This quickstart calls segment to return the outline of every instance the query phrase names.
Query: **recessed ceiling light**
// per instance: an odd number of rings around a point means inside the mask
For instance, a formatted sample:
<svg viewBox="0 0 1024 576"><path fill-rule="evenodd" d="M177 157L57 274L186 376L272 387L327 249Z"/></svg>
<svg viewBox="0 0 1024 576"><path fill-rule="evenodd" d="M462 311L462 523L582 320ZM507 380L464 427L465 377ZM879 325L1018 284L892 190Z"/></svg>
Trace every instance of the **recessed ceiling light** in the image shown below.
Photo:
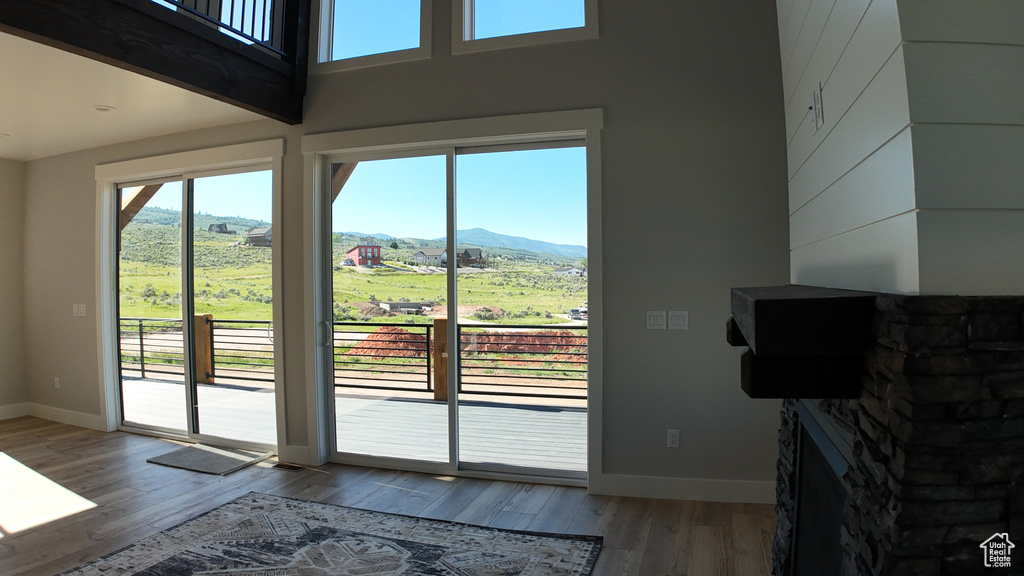
<svg viewBox="0 0 1024 576"><path fill-rule="evenodd" d="M94 110L101 112L109 112L116 111L115 107L108 105L94 105Z"/></svg>

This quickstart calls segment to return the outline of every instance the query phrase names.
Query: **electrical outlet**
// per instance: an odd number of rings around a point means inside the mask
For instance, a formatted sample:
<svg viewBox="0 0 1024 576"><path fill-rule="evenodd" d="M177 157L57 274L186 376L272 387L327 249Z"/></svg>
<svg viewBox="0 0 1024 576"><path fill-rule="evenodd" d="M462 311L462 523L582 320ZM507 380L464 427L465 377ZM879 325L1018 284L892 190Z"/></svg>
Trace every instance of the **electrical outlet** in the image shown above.
<svg viewBox="0 0 1024 576"><path fill-rule="evenodd" d="M679 429L667 429L667 448L678 448L680 440L680 433Z"/></svg>
<svg viewBox="0 0 1024 576"><path fill-rule="evenodd" d="M55 377L54 380L54 385L55 389L60 389L60 381L59 377Z"/></svg>

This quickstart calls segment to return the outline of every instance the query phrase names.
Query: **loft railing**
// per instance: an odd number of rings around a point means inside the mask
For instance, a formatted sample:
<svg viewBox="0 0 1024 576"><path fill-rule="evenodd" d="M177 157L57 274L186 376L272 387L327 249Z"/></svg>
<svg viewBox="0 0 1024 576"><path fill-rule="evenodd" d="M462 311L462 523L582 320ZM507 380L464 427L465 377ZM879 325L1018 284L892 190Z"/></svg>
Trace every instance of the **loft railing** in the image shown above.
<svg viewBox="0 0 1024 576"><path fill-rule="evenodd" d="M287 48L285 44L285 24L287 0L152 0L157 3L190 15L218 27L222 32L248 43L255 44L281 56L287 56Z"/></svg>

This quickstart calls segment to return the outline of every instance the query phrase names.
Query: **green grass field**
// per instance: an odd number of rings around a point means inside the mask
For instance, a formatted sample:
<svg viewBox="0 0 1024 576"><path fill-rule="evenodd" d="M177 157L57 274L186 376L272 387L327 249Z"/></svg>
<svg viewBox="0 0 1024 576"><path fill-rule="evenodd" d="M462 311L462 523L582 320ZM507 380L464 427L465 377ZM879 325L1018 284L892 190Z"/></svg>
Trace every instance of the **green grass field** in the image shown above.
<svg viewBox="0 0 1024 576"><path fill-rule="evenodd" d="M566 321L558 316L587 300L586 279L555 274L554 269L566 262L538 254L518 254L515 261L502 261L498 270L460 270L458 277L458 301L460 305L487 306L503 309L507 314L490 320L501 324L543 324ZM271 248L238 245L241 236L210 233L200 230L195 233L195 307L197 313L208 313L219 319L271 320L272 316ZM120 316L125 317L180 317L182 291L180 265L180 228L173 225L132 222L123 232L120 259ZM383 301L430 302L446 306L447 279L444 273L419 273L403 262L405 250L384 251L385 263L395 267L370 270L337 266L332 275L336 318L368 321L353 304L358 302ZM373 321L428 321L421 317L375 317ZM350 240L336 238L335 254ZM389 255L400 259L388 261Z"/></svg>

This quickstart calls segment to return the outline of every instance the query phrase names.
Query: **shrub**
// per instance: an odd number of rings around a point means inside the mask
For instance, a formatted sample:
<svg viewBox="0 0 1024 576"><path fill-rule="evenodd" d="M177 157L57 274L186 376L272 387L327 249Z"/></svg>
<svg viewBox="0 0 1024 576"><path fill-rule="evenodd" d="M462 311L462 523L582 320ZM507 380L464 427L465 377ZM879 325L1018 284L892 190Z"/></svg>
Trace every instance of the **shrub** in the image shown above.
<svg viewBox="0 0 1024 576"><path fill-rule="evenodd" d="M488 308L482 308L474 313L473 316L475 319L483 321L494 321L499 318L497 314Z"/></svg>

